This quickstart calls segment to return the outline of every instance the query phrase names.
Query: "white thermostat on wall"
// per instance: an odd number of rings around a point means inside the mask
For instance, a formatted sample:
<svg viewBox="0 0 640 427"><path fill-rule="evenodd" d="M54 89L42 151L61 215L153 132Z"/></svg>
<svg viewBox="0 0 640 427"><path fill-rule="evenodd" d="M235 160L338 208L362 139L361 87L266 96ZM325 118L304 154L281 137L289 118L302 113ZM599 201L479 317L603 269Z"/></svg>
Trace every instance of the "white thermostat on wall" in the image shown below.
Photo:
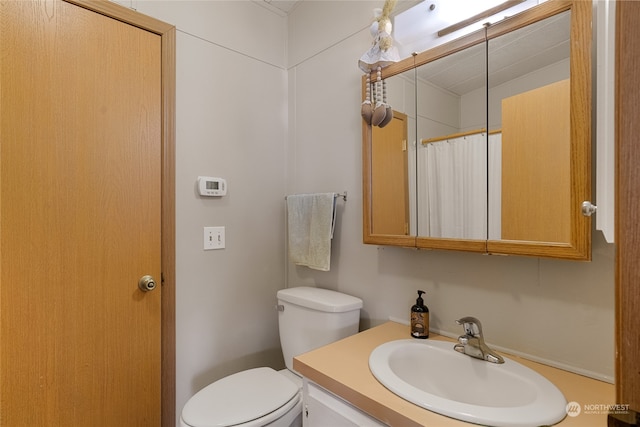
<svg viewBox="0 0 640 427"><path fill-rule="evenodd" d="M226 180L222 178L212 177L198 176L198 184L199 194L202 196L222 196L226 195L227 191L227 185Z"/></svg>

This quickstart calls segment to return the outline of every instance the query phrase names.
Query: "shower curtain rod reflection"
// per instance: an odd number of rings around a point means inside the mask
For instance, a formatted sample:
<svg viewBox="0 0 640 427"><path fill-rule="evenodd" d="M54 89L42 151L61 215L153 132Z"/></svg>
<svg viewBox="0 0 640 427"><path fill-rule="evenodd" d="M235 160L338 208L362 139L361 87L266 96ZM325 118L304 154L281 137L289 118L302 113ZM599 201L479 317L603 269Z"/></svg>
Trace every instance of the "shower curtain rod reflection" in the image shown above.
<svg viewBox="0 0 640 427"><path fill-rule="evenodd" d="M341 197L346 203L347 199L347 191L342 192L344 193L336 193L334 194L334 198L336 198ZM285 201L287 198L287 196L285 196Z"/></svg>
<svg viewBox="0 0 640 427"><path fill-rule="evenodd" d="M469 131L442 136L422 139L420 141L422 145L426 144L446 140L460 138L466 136L474 135L484 133L486 132L486 129L482 129ZM501 133L501 129L495 129L488 132L490 136L491 135Z"/></svg>

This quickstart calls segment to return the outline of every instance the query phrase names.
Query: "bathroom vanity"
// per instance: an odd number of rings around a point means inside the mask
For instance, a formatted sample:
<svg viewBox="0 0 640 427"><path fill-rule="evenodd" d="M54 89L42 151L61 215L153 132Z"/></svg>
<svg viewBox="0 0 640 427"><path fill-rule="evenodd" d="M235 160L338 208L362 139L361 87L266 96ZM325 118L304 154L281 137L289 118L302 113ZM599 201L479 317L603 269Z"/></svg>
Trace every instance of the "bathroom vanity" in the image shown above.
<svg viewBox="0 0 640 427"><path fill-rule="evenodd" d="M429 411L402 399L381 385L371 373L368 364L369 356L374 349L385 342L410 338L409 326L391 321L381 325L299 356L294 359L294 368L304 376L305 410L303 414L306 426L326 425L327 421L339 420L341 425L368 426L388 425L393 426L462 426L470 424ZM534 370L548 379L560 389L568 402L576 402L581 405L606 405L615 403L615 392L614 385L527 360L517 356L506 355L511 359ZM601 409L589 413L582 413L576 416L567 416L557 425L566 426L607 426L607 413ZM430 339L448 341L455 342L448 338L432 334Z"/></svg>

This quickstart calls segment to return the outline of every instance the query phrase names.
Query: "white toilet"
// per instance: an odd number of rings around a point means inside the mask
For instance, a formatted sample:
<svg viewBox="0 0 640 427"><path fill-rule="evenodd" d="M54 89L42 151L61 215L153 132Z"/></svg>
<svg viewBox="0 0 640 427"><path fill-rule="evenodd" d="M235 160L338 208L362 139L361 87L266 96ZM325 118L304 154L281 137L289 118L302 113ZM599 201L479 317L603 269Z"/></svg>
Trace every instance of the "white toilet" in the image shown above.
<svg viewBox="0 0 640 427"><path fill-rule="evenodd" d="M293 369L293 358L297 355L357 333L362 302L359 298L324 289L308 287L296 287L281 290L277 292L280 340L287 369L278 371L265 367L246 370L220 379L196 393L184 406L180 420L181 427L216 427L229 426L252 427L270 426L275 427L302 426L302 379Z"/></svg>

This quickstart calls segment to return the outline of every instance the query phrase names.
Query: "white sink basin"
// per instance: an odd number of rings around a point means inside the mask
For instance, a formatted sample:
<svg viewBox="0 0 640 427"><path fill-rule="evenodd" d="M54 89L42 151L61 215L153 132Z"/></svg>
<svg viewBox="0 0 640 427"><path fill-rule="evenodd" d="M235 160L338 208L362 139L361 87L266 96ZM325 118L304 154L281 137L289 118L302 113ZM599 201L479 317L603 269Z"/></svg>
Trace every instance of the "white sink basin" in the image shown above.
<svg viewBox="0 0 640 427"><path fill-rule="evenodd" d="M566 400L558 388L541 375L527 367L507 358L504 364L495 364L468 356L455 351L451 342L431 340L420 341L412 339L387 342L377 347L370 355L369 366L376 379L392 392L406 400L431 411L457 419L483 425L517 427L551 425L561 421L566 415Z"/></svg>

